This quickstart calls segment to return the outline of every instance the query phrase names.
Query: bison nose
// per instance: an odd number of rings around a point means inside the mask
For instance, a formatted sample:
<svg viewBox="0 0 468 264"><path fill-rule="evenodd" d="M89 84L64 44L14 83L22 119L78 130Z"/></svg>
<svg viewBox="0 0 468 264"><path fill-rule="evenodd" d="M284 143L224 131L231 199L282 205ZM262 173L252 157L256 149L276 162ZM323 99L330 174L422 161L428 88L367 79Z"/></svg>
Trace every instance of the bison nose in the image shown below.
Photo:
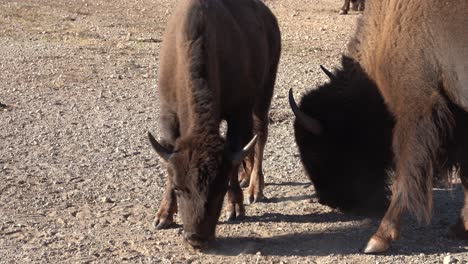
<svg viewBox="0 0 468 264"><path fill-rule="evenodd" d="M208 244L210 239L205 238L202 236L196 233L190 232L185 232L184 237L185 241L193 248L196 249L201 250L206 248Z"/></svg>

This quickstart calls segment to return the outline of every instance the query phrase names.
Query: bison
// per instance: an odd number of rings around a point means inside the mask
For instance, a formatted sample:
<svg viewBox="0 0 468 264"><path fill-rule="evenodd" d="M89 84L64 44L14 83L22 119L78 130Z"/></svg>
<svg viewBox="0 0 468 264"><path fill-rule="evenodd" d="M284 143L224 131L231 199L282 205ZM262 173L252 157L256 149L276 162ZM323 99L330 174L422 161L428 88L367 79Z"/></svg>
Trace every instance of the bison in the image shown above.
<svg viewBox="0 0 468 264"><path fill-rule="evenodd" d="M173 213L180 212L184 229L184 238L193 248L202 249L214 238L216 226L226 192L228 193L228 219L235 219L244 216L243 194L238 181L239 165L244 161L251 172L248 192L250 202L262 198L264 185L262 166L263 153L267 137L268 113L273 92L281 49L279 28L276 19L270 10L259 0L181 0L167 26L160 55L159 85L161 139L159 143L150 133L149 139L154 149L167 163L167 186L155 222L157 229L169 227L173 222ZM223 119L227 124L226 138L220 134L220 124Z"/></svg>
<svg viewBox="0 0 468 264"><path fill-rule="evenodd" d="M348 12L350 8L350 4L351 2L352 9L355 11L363 11L365 7L365 0L345 0L344 3L344 4L339 13L344 15L349 13Z"/></svg>
<svg viewBox="0 0 468 264"><path fill-rule="evenodd" d="M360 18L355 34L349 42L347 54L343 55L342 68L335 73L328 72L332 78L330 83L305 96L298 108L291 99L296 118L296 137L302 159L313 182L326 182L326 185L316 184L317 192L327 194L324 199L343 207L348 203L345 199L364 199L366 195L373 198L372 185L376 186L378 196L384 189L382 185L388 177L384 171L388 168L394 169L391 191L391 198L378 230L370 239L364 249L365 253L385 252L400 235L400 219L404 211L413 212L419 220L429 222L432 210L432 189L434 178L439 177L447 180L454 169L458 170L465 193L465 203L457 223L450 228L451 234L462 239L468 239L468 48L468 18L466 14L468 2L464 0L444 1L440 0L432 1L402 0L389 1L369 0L364 15ZM341 98L320 108L321 97L320 93L330 93L345 94ZM358 181L362 183L350 186L349 196L345 198L342 183L348 184ZM341 173L341 181L331 182ZM349 112L335 115L341 109ZM364 110L362 104L368 104L368 110ZM336 197L329 196L336 189ZM340 125L343 129L340 134L337 129ZM379 97L383 97L383 103L379 103ZM375 180L370 176L375 173ZM351 97L345 98L347 92Z"/></svg>

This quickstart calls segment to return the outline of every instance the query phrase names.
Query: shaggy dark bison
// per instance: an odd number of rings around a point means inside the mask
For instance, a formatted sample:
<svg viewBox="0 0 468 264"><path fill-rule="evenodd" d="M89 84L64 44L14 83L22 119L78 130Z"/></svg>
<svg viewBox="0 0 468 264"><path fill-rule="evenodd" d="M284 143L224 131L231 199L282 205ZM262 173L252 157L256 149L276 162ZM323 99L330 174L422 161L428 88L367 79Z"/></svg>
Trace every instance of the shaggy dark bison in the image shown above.
<svg viewBox="0 0 468 264"><path fill-rule="evenodd" d="M348 53L342 60L342 69L332 76L330 83L307 95L296 110L296 137L304 164L313 182L327 182L327 185L316 184L317 191L325 201L343 207L348 203L345 199L363 200L365 195L381 197L386 167L394 161L395 176L392 183L392 193L389 205L377 231L370 239L365 249L366 254L386 251L399 236L401 214L407 210L414 213L421 220L430 221L432 206L432 189L434 177L448 176L455 167L458 171L465 190L465 203L457 223L450 228L453 236L468 239L468 48L468 19L466 15L468 1L462 0L446 1L438 0L434 1L400 0L391 1L367 0L366 12L359 20L356 33L348 45ZM345 197L341 181L335 181L336 186L330 185L337 173L342 173L341 178L344 184L359 182L356 186L351 184L350 196ZM344 96L333 104L320 97L328 98L333 92ZM386 113L378 99L381 94L390 115ZM338 191L335 198L322 193L332 194L334 190ZM367 113L361 104L369 103ZM391 131L391 148L388 138ZM350 112L334 114L341 110ZM338 133L338 126L342 126L342 131ZM320 102L327 104L321 109ZM367 186L362 180L370 181ZM377 191L372 192L374 183ZM375 172L375 180L370 176Z"/></svg>
<svg viewBox="0 0 468 264"><path fill-rule="evenodd" d="M161 140L160 144L150 133L148 138L156 151L167 163L168 175L165 193L156 217L156 228L167 228L173 221L173 214L179 209L183 223L185 240L194 248L203 248L214 236L224 197L227 191L229 204L228 219L244 216L243 196L238 179L239 166L245 158L246 167L250 168L249 200L254 201L262 197L264 185L262 170L263 152L267 137L268 113L273 92L280 53L280 33L275 17L260 0L181 0L166 28L160 57L159 86ZM226 139L220 135L220 123L224 119L228 124Z"/></svg>
<svg viewBox="0 0 468 264"><path fill-rule="evenodd" d="M383 99L374 83L367 77L360 65L350 58L342 57L343 69L337 71L335 75L322 68L331 78L331 82L323 85L307 93L302 99L298 107L295 103L291 89L289 96L290 104L296 116L296 120L294 124L295 136L303 164L309 177L313 183L320 203L346 212L369 215L382 213L386 208L389 192L388 187L389 171L392 162L391 139L393 120L384 103Z"/></svg>

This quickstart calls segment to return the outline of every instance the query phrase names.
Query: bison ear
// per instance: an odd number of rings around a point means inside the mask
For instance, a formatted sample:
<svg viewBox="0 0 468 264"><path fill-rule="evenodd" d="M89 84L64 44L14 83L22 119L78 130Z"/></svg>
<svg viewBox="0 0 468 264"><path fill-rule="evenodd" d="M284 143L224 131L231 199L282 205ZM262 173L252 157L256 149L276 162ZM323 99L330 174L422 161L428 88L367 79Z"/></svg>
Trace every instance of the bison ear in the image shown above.
<svg viewBox="0 0 468 264"><path fill-rule="evenodd" d="M290 106L296 118L300 125L313 134L317 136L319 136L322 134L323 130L321 122L318 120L309 116L300 110L295 101L294 98L292 89L290 89L289 92L289 100Z"/></svg>
<svg viewBox="0 0 468 264"><path fill-rule="evenodd" d="M245 145L243 149L237 152L230 152L229 157L229 158L234 165L240 164L245 158L253 149L256 143L257 139L257 135L255 135L250 141L247 145Z"/></svg>
<svg viewBox="0 0 468 264"><path fill-rule="evenodd" d="M154 149L158 154L158 155L166 161L170 161L169 160L173 154L173 152L162 146L153 136L149 131L148 133L148 137L151 144Z"/></svg>

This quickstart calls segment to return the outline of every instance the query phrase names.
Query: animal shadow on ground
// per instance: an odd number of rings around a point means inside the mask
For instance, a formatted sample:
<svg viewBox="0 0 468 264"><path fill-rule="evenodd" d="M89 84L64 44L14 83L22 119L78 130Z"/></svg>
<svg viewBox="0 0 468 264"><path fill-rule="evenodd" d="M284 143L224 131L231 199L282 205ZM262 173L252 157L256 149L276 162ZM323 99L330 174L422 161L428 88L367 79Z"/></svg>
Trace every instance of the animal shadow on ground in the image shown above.
<svg viewBox="0 0 468 264"><path fill-rule="evenodd" d="M245 217L242 222L255 222L270 223L273 230L275 223L284 222L293 224L302 223L315 223L321 225L325 223L350 223L343 227L331 228L332 225L326 225L323 230L299 232L269 237L222 237L218 238L214 248L205 253L209 254L234 256L241 254L255 254L260 251L262 255L281 256L326 256L332 254L360 254L367 240L378 227L381 218L368 218L352 215L347 215L333 211L321 214L290 215L286 214L268 213L258 216ZM463 202L463 192L461 184L453 185L453 190L441 189L434 190L434 216L430 225L418 224L413 216L408 215L403 218L402 236L400 240L396 241L386 255L442 254L449 252L454 253L466 252L466 245L464 241L448 239L447 234L448 226L455 221Z"/></svg>
<svg viewBox="0 0 468 264"><path fill-rule="evenodd" d="M316 198L316 193L311 193L313 194L306 194L297 196L283 197L276 197L264 198L263 203L275 203L289 201L293 201L310 200L314 198ZM280 183L268 183L267 186L269 185L274 186L285 186L298 187L302 186L303 188L307 188L312 185L312 183L300 182L282 182Z"/></svg>
<svg viewBox="0 0 468 264"><path fill-rule="evenodd" d="M332 211L332 212L304 214L303 215L299 214L298 215L290 214L270 213L266 213L262 215L258 216L245 216L242 220L238 221L222 222L225 224L238 224L239 222L248 223L281 223L279 222L288 223L324 223L343 222L358 221L366 219L365 217L361 216L350 215L346 215L340 212L336 211Z"/></svg>
<svg viewBox="0 0 468 264"><path fill-rule="evenodd" d="M302 186L307 187L313 184L309 182L281 182L279 183L266 183L267 186L271 185L272 186Z"/></svg>
<svg viewBox="0 0 468 264"><path fill-rule="evenodd" d="M315 194L311 195L301 195L297 196L281 197L276 197L266 198L261 202L268 203L276 203L289 201L293 201L310 200L317 197L316 196Z"/></svg>

